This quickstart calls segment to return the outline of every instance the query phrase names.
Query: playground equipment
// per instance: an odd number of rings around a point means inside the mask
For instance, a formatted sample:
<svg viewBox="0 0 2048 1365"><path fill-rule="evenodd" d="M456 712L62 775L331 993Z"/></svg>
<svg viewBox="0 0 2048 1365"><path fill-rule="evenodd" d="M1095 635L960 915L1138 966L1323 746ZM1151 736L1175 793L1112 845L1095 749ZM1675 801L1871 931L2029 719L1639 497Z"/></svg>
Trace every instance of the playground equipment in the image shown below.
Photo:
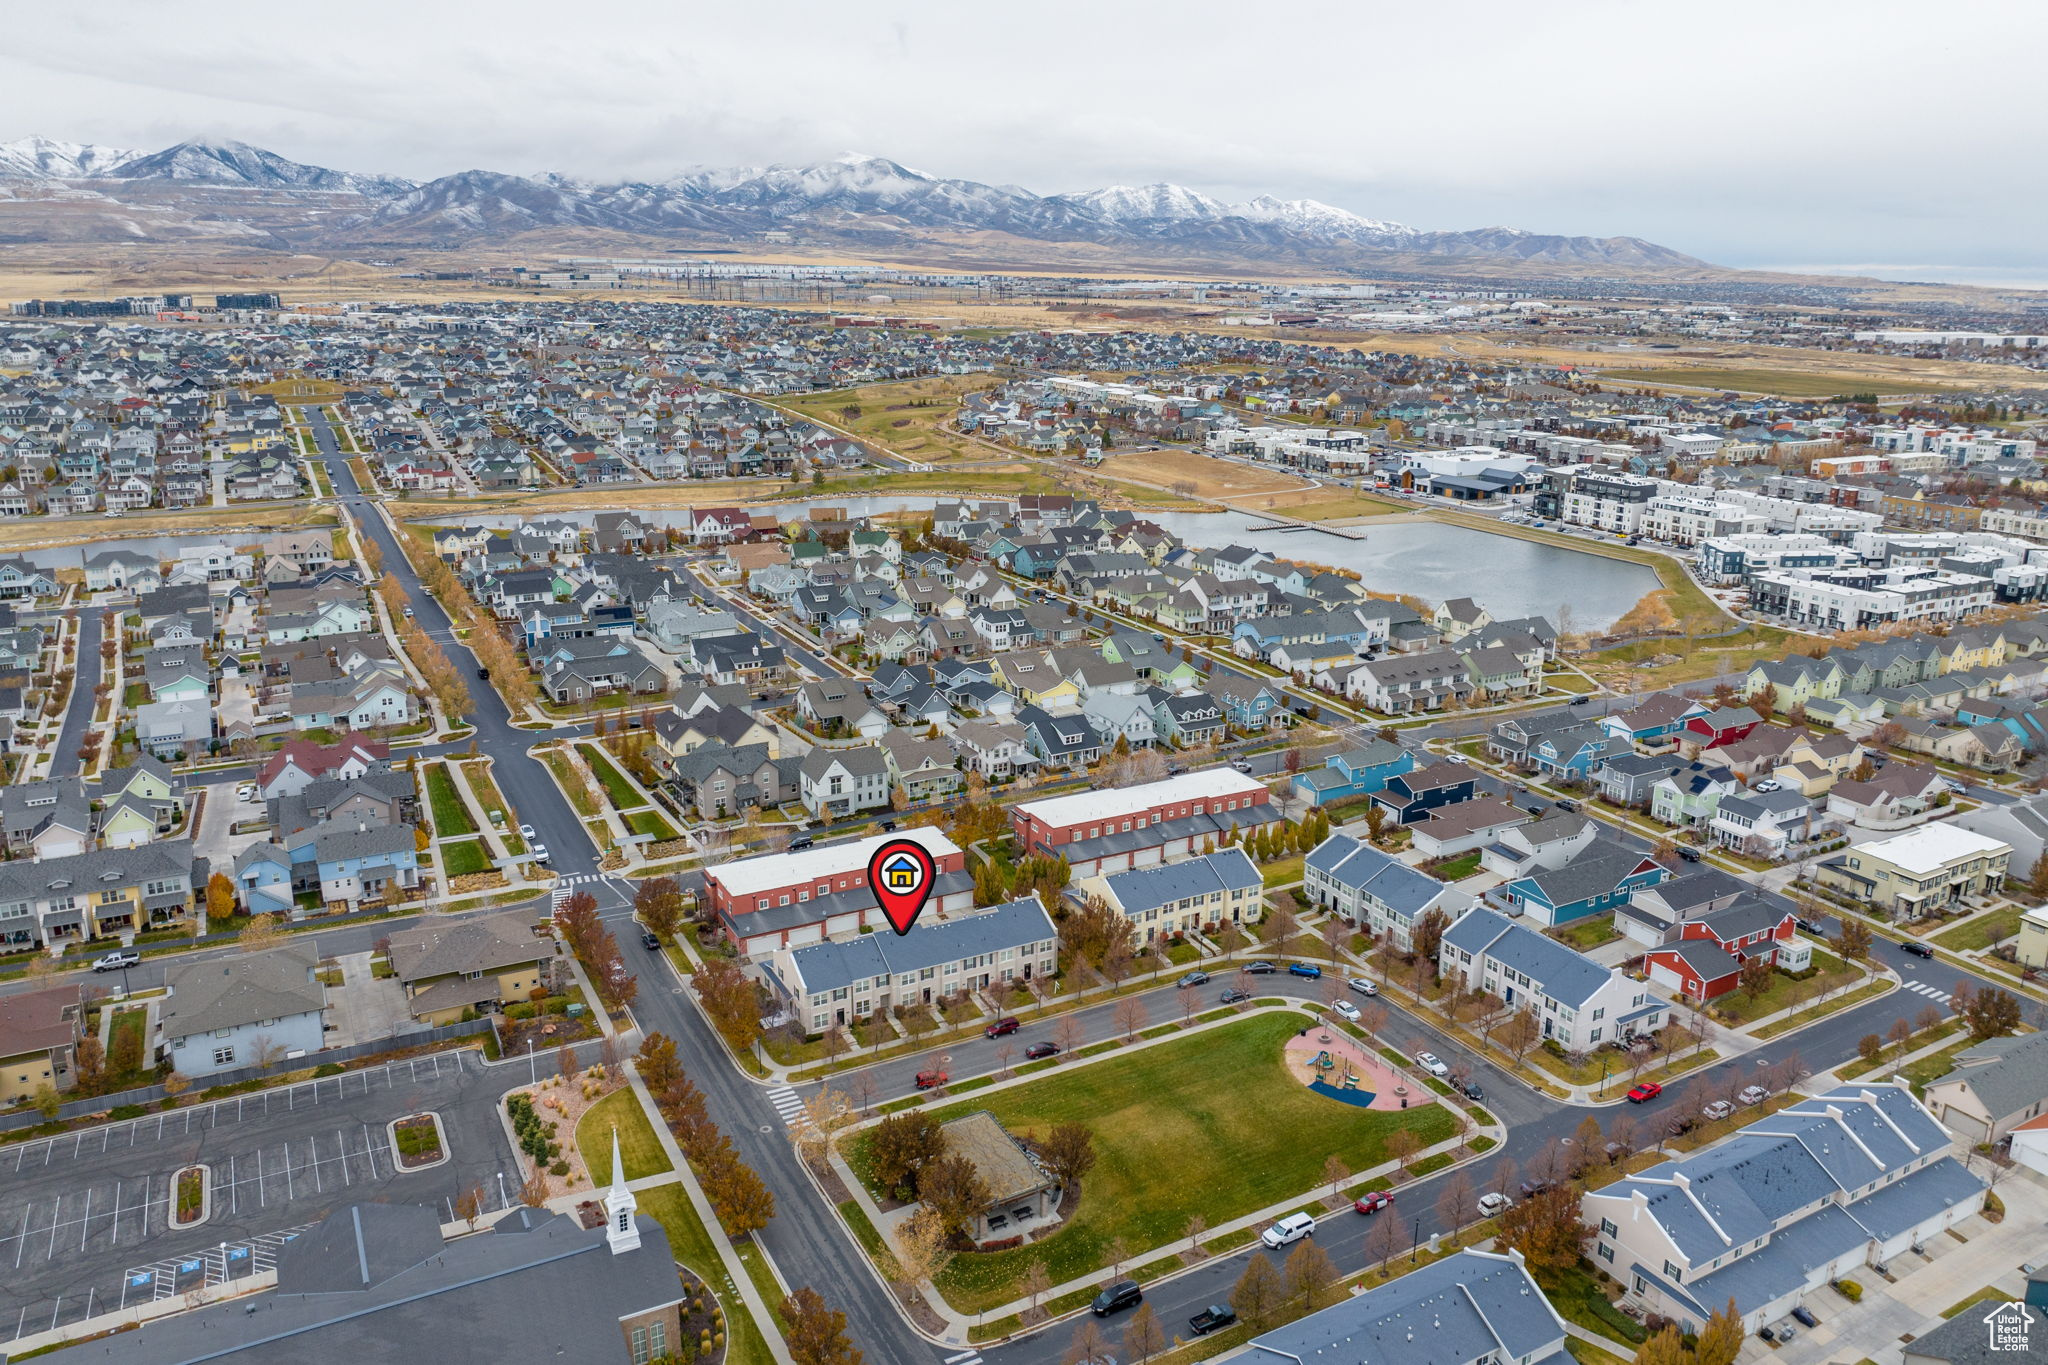
<svg viewBox="0 0 2048 1365"><path fill-rule="evenodd" d="M1314 1068L1325 1071L1334 1069L1335 1063L1329 1051L1323 1049L1310 1064Z"/></svg>

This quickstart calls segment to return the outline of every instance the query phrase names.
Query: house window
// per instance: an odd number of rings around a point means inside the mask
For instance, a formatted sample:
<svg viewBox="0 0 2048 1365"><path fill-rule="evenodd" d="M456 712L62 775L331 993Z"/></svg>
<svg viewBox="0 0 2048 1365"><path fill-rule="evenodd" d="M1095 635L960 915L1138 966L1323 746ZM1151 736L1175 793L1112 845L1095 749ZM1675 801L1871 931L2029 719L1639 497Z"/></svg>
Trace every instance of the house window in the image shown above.
<svg viewBox="0 0 2048 1365"><path fill-rule="evenodd" d="M1599 1226L1601 1236L1612 1237L1618 1235L1618 1226L1609 1219L1601 1218Z"/></svg>
<svg viewBox="0 0 2048 1365"><path fill-rule="evenodd" d="M1682 1272L1681 1268L1667 1259L1663 1264L1664 1274L1674 1283L1682 1282Z"/></svg>
<svg viewBox="0 0 2048 1365"><path fill-rule="evenodd" d="M232 1045L225 1047L218 1047L213 1050L213 1064L217 1067L231 1066L235 1060L235 1049Z"/></svg>
<svg viewBox="0 0 2048 1365"><path fill-rule="evenodd" d="M1605 1243L1600 1243L1597 1248L1600 1259L1611 1263L1616 1259L1613 1249Z"/></svg>
<svg viewBox="0 0 2048 1365"><path fill-rule="evenodd" d="M648 1329L642 1325L631 1328L631 1346L634 1365L646 1365L651 1358Z"/></svg>

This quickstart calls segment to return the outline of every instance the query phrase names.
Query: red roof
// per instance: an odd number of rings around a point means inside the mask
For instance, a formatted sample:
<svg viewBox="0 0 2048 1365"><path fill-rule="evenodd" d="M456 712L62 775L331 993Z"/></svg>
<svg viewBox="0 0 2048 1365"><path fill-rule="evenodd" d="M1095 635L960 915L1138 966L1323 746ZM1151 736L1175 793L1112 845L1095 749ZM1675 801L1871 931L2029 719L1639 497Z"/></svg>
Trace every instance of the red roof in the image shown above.
<svg viewBox="0 0 2048 1365"><path fill-rule="evenodd" d="M338 769L353 757L373 761L389 758L389 745L352 733L342 736L333 746L323 746L311 740L295 739L287 741L259 770L259 782L266 786L289 766L316 776L324 776Z"/></svg>

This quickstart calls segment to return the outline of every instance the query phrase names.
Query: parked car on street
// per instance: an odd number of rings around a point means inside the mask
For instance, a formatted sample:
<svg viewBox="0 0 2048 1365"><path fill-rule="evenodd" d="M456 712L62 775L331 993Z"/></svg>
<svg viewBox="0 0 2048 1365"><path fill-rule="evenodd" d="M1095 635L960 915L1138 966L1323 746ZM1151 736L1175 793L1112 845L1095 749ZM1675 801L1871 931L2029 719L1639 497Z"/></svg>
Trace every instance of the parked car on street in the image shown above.
<svg viewBox="0 0 2048 1365"><path fill-rule="evenodd" d="M1057 1044L1048 1041L1031 1044L1027 1047L1024 1056L1031 1061L1050 1057L1056 1055L1060 1050Z"/></svg>
<svg viewBox="0 0 2048 1365"><path fill-rule="evenodd" d="M104 954L92 962L92 969L95 973L134 967L140 964L140 953L128 950L118 950Z"/></svg>
<svg viewBox="0 0 2048 1365"><path fill-rule="evenodd" d="M1269 961L1254 961L1244 966L1241 970L1249 974L1268 974L1273 973L1277 970L1274 964Z"/></svg>
<svg viewBox="0 0 2048 1365"><path fill-rule="evenodd" d="M1189 1321L1189 1327L1192 1335L1199 1336L1231 1326L1237 1321L1236 1311L1226 1304L1217 1304L1208 1306L1191 1317Z"/></svg>
<svg viewBox="0 0 2048 1365"><path fill-rule="evenodd" d="M650 929L643 929L639 935L644 948L653 951L659 951L661 947L660 938Z"/></svg>
<svg viewBox="0 0 2048 1365"><path fill-rule="evenodd" d="M1133 1280L1124 1279L1115 1282L1104 1288L1091 1303L1091 1312L1099 1317L1136 1306L1143 1298L1141 1286Z"/></svg>
<svg viewBox="0 0 2048 1365"><path fill-rule="evenodd" d="M1220 997L1220 1003L1228 1005L1250 1000L1252 996L1250 992L1238 987L1230 987L1222 991Z"/></svg>
<svg viewBox="0 0 2048 1365"><path fill-rule="evenodd" d="M1185 988L1207 984L1211 979L1210 974L1205 971L1195 970L1184 974L1177 982L1178 987Z"/></svg>
<svg viewBox="0 0 2048 1365"><path fill-rule="evenodd" d="M1480 1214L1485 1217L1496 1216L1511 1206L1512 1200L1500 1193L1489 1192L1478 1199L1477 1208Z"/></svg>
<svg viewBox="0 0 2048 1365"><path fill-rule="evenodd" d="M945 1085L949 1079L949 1073L938 1070L931 1070L918 1073L915 1080L916 1088L920 1090L934 1089Z"/></svg>
<svg viewBox="0 0 2048 1365"><path fill-rule="evenodd" d="M1357 1023L1360 1018L1360 1010L1348 1001L1340 1000L1331 1005L1334 1012L1352 1023Z"/></svg>
<svg viewBox="0 0 2048 1365"><path fill-rule="evenodd" d="M1424 1051L1416 1054L1416 1061L1419 1067L1431 1075L1440 1078L1448 1075L1449 1068L1443 1061L1430 1052Z"/></svg>
<svg viewBox="0 0 2048 1365"><path fill-rule="evenodd" d="M1484 1100L1484 1094L1480 1085L1475 1082L1468 1082L1464 1088L1464 1093L1467 1098L1476 1101Z"/></svg>
<svg viewBox="0 0 2048 1365"><path fill-rule="evenodd" d="M1707 1105L1701 1110L1703 1117L1711 1121L1725 1118L1734 1112L1734 1105L1725 1100L1716 1100Z"/></svg>
<svg viewBox="0 0 2048 1365"><path fill-rule="evenodd" d="M1368 979L1360 977L1349 978L1348 986L1353 991L1369 997L1377 996L1378 992L1377 984Z"/></svg>
<svg viewBox="0 0 2048 1365"><path fill-rule="evenodd" d="M1898 944L1899 948L1905 953L1928 959L1932 959L1935 955L1934 950L1930 944L1914 941L1908 941Z"/></svg>
<svg viewBox="0 0 2048 1365"><path fill-rule="evenodd" d="M1633 1087L1627 1094L1627 1099L1633 1103L1641 1103L1655 1098L1661 1095L1663 1088L1661 1084L1656 1082L1644 1082Z"/></svg>
<svg viewBox="0 0 2048 1365"><path fill-rule="evenodd" d="M1753 1085L1743 1089L1738 1096L1739 1102L1744 1105L1753 1105L1762 1103L1766 1098L1768 1092L1762 1087Z"/></svg>
<svg viewBox="0 0 2048 1365"><path fill-rule="evenodd" d="M1288 965L1288 973L1295 976L1312 979L1320 979L1322 975L1322 967L1314 965L1296 962Z"/></svg>
<svg viewBox="0 0 2048 1365"><path fill-rule="evenodd" d="M1354 1210L1361 1214L1370 1214L1393 1203L1393 1195L1387 1191L1371 1191L1354 1201Z"/></svg>
<svg viewBox="0 0 2048 1365"><path fill-rule="evenodd" d="M984 1032L986 1038L994 1038L1015 1033L1021 1028L1021 1023L1016 1017L1004 1017L993 1022L986 1026Z"/></svg>
<svg viewBox="0 0 2048 1365"><path fill-rule="evenodd" d="M1315 1218L1305 1213L1294 1213L1279 1219L1261 1234L1261 1240L1267 1247L1276 1248L1290 1244L1314 1233L1316 1228Z"/></svg>

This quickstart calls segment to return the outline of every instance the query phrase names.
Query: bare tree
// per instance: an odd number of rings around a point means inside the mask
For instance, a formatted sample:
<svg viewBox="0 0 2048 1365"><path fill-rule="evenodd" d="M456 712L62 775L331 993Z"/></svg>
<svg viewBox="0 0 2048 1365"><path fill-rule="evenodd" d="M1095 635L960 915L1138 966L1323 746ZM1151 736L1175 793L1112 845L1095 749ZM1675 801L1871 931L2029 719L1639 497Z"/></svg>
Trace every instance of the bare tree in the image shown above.
<svg viewBox="0 0 2048 1365"><path fill-rule="evenodd" d="M1141 996L1133 995L1119 1000L1113 1012L1116 1027L1123 1033L1127 1042L1134 1041L1138 1033L1145 1027L1148 1017L1147 1010Z"/></svg>
<svg viewBox="0 0 2048 1365"><path fill-rule="evenodd" d="M1188 1252L1190 1256L1196 1254L1200 1246L1202 1236L1209 1229L1206 1220L1200 1213L1189 1216L1184 1228L1184 1235L1189 1242Z"/></svg>
<svg viewBox="0 0 2048 1365"><path fill-rule="evenodd" d="M1472 1181L1468 1172L1462 1168L1457 1168L1447 1177L1437 1200L1436 1211L1440 1221L1451 1230L1453 1247L1457 1246L1457 1237L1473 1212L1475 1197Z"/></svg>
<svg viewBox="0 0 2048 1365"><path fill-rule="evenodd" d="M1388 1264L1400 1249L1401 1231L1398 1220L1393 1218L1374 1218L1365 1240L1365 1258L1369 1262L1378 1260L1381 1278L1385 1278Z"/></svg>
<svg viewBox="0 0 2048 1365"><path fill-rule="evenodd" d="M1054 1040L1062 1055L1071 1053L1081 1040L1082 1030L1079 1020L1070 1012L1060 1018L1054 1027Z"/></svg>
<svg viewBox="0 0 2048 1365"><path fill-rule="evenodd" d="M1200 1006L1198 988L1191 986L1178 988L1176 995L1182 1014L1184 1026L1191 1025Z"/></svg>

